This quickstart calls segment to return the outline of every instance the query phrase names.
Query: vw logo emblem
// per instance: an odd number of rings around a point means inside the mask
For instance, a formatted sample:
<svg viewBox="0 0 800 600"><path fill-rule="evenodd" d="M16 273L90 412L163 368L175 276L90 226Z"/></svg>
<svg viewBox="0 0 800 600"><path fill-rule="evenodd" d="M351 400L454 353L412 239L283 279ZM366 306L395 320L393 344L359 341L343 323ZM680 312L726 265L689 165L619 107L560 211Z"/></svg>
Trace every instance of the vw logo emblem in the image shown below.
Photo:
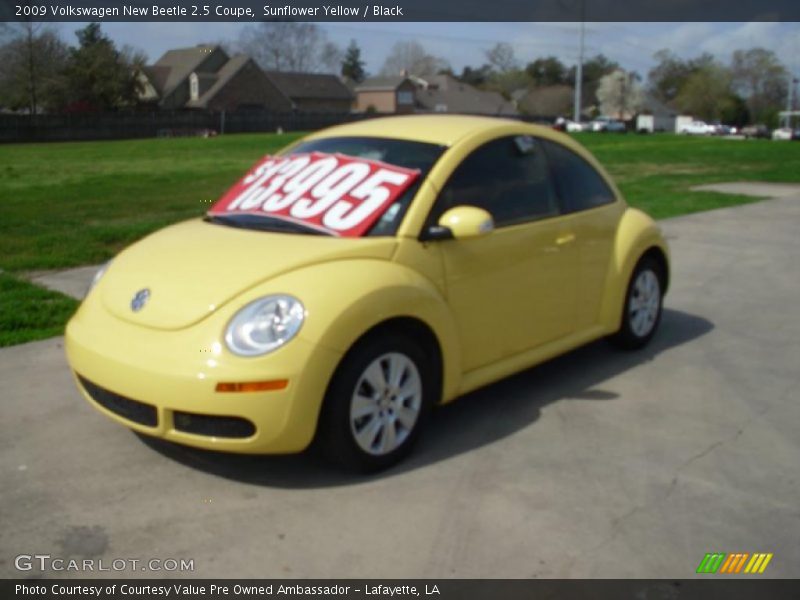
<svg viewBox="0 0 800 600"><path fill-rule="evenodd" d="M132 299L130 304L132 311L137 312L141 310L145 305L150 296L150 290L147 288L143 288L135 293Z"/></svg>

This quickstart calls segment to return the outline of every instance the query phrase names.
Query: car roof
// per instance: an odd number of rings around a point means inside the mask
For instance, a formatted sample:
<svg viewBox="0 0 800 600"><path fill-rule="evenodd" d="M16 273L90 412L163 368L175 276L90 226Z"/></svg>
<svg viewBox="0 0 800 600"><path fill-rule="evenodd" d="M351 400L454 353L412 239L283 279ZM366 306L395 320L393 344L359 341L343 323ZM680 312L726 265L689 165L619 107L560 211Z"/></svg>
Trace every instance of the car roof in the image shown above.
<svg viewBox="0 0 800 600"><path fill-rule="evenodd" d="M307 139L314 139L336 137L383 137L450 146L460 139L473 134L514 125L523 126L532 133L551 132L550 128L525 123L511 119L483 116L453 115L406 115L364 119L357 122L331 127L311 134Z"/></svg>

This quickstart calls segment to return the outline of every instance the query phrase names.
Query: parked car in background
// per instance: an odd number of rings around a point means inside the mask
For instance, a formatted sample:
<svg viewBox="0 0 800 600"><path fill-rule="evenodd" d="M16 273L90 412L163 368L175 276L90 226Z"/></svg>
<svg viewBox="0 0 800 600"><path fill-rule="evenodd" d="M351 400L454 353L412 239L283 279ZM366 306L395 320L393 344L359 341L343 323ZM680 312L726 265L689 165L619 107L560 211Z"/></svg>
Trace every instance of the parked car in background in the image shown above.
<svg viewBox="0 0 800 600"><path fill-rule="evenodd" d="M757 124L755 125L749 125L742 128L741 133L746 138L770 138L770 131L765 125L761 124Z"/></svg>
<svg viewBox="0 0 800 600"><path fill-rule="evenodd" d="M784 127L773 130L771 138L776 141L788 141L794 138L795 131L788 127Z"/></svg>
<svg viewBox="0 0 800 600"><path fill-rule="evenodd" d="M612 132L623 133L627 131L625 124L621 121L607 116L598 117L590 123L591 128L590 131L599 132Z"/></svg>
<svg viewBox="0 0 800 600"><path fill-rule="evenodd" d="M563 117L558 117L554 123L552 128L558 131L573 133L581 132L590 130L590 123L580 122L576 122L570 119L567 119Z"/></svg>
<svg viewBox="0 0 800 600"><path fill-rule="evenodd" d="M713 135L723 136L726 135L731 135L735 133L735 128L725 124L716 122L709 125L710 129L711 129L710 133Z"/></svg>
<svg viewBox="0 0 800 600"><path fill-rule="evenodd" d="M696 120L684 125L678 133L690 135L712 135L715 131L714 127L703 121Z"/></svg>
<svg viewBox="0 0 800 600"><path fill-rule="evenodd" d="M577 122L570 120L566 120L566 132L573 133L589 131L592 124L584 122Z"/></svg>

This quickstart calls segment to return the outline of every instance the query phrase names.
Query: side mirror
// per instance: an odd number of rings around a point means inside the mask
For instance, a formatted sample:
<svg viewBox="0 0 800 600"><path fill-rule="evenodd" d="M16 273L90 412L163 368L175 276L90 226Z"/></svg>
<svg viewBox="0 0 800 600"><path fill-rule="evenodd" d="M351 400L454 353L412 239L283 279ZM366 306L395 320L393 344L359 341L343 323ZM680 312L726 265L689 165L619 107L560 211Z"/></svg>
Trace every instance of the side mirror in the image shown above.
<svg viewBox="0 0 800 600"><path fill-rule="evenodd" d="M473 206L462 205L452 208L445 212L440 218L438 222L438 229L446 230L456 239L468 239L480 237L487 235L494 230L494 222L492 217L486 210Z"/></svg>

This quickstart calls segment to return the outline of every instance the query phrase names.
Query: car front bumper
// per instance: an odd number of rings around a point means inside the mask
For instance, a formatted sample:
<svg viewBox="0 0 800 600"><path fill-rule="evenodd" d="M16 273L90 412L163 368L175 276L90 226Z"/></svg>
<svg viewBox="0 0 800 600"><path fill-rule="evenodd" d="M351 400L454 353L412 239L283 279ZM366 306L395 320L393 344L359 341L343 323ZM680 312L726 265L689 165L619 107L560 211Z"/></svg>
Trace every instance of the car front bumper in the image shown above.
<svg viewBox="0 0 800 600"><path fill-rule="evenodd" d="M125 322L111 315L95 302L92 307L82 306L68 325L65 337L66 354L80 391L95 408L112 419L138 432L186 445L221 451L258 454L299 452L304 449L314 437L321 404L328 382L341 358L341 353L315 344L299 336L269 355L253 358L243 358L231 354L216 340L223 329L218 323L202 323L183 330L171 331L154 330ZM248 392L218 392L217 383L285 381L284 389Z"/></svg>

